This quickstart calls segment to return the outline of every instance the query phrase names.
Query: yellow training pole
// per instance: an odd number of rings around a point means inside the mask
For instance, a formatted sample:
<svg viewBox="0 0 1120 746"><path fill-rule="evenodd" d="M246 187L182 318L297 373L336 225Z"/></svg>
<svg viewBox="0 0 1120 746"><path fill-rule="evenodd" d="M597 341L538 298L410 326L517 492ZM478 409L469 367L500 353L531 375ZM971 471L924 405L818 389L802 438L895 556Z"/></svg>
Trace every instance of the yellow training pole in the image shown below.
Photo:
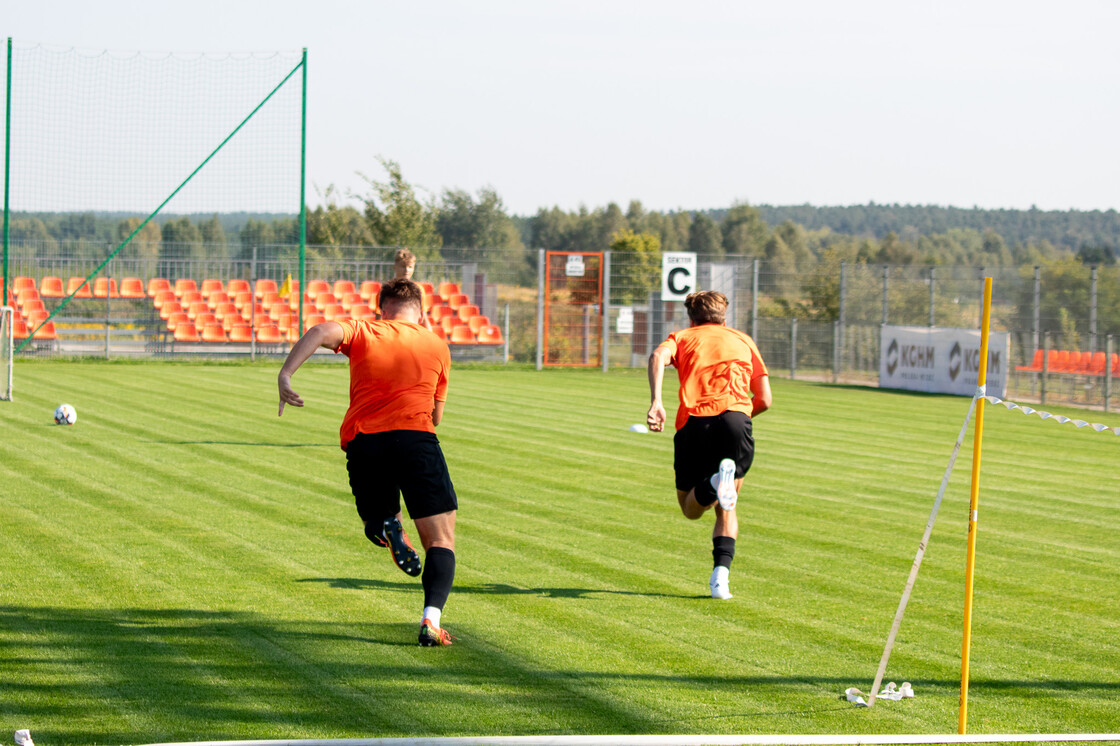
<svg viewBox="0 0 1120 746"><path fill-rule="evenodd" d="M975 425L966 562L964 619L963 628L961 679L958 734L966 734L969 669L970 641L976 536L978 513L978 499L985 398L978 398L976 405L976 418ZM985 391L988 356L992 277L985 277L984 284L980 356L978 371L978 391Z"/></svg>

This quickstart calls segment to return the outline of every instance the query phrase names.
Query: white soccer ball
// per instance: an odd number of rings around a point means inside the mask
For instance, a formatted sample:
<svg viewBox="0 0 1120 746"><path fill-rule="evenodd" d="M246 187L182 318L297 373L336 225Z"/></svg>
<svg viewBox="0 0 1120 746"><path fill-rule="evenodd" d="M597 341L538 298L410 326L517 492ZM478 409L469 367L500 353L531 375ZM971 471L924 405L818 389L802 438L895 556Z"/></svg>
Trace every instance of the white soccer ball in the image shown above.
<svg viewBox="0 0 1120 746"><path fill-rule="evenodd" d="M75 408L68 404L60 404L56 409L54 413L54 420L56 424L63 425L71 425L75 423L77 418L77 414Z"/></svg>

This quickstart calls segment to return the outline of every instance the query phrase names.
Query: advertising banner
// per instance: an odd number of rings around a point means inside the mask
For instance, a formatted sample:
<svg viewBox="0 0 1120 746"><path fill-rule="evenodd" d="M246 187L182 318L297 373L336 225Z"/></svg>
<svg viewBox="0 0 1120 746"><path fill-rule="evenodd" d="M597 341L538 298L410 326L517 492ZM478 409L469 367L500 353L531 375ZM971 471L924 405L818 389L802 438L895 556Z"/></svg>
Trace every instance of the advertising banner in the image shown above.
<svg viewBox="0 0 1120 746"><path fill-rule="evenodd" d="M883 325L881 329L881 356L879 387L974 396L978 382L980 351L980 334L979 330L894 326ZM990 332L986 390L989 395L1004 398L1010 360L1010 335L1006 332Z"/></svg>

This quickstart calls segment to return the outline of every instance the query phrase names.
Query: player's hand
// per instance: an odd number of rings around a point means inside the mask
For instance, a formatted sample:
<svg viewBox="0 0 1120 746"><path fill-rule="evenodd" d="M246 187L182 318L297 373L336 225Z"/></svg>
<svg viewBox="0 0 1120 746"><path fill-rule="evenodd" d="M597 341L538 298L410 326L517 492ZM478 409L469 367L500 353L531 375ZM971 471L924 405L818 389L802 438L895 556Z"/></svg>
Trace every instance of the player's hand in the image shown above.
<svg viewBox="0 0 1120 746"><path fill-rule="evenodd" d="M666 417L666 413L663 405L659 402L654 402L650 407L647 416L647 425L650 431L659 432L663 430Z"/></svg>
<svg viewBox="0 0 1120 746"><path fill-rule="evenodd" d="M278 377L279 407L278 416L282 416L284 410L285 404L290 404L297 407L303 407L304 403L301 397L291 388L290 381L290 376L281 373Z"/></svg>

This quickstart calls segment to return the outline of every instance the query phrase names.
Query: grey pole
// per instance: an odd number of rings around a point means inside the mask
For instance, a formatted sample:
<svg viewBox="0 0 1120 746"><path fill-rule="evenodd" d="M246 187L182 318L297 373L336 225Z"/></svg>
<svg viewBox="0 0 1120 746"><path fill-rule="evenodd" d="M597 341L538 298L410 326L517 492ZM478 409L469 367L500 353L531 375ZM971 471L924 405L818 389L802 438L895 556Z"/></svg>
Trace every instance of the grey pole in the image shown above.
<svg viewBox="0 0 1120 746"><path fill-rule="evenodd" d="M105 344L104 353L106 361L110 358L111 308L110 302L112 280L111 267L111 261L106 266L105 274L106 282L105 315Z"/></svg>
<svg viewBox="0 0 1120 746"><path fill-rule="evenodd" d="M790 379L794 380L796 375L797 355L797 317L791 318L790 335Z"/></svg>
<svg viewBox="0 0 1120 746"><path fill-rule="evenodd" d="M1112 393L1112 382L1113 374L1120 371L1114 371L1112 367L1112 358L1114 347L1112 334L1106 337L1106 351L1104 375L1104 412L1110 412L1110 401Z"/></svg>
<svg viewBox="0 0 1120 746"><path fill-rule="evenodd" d="M935 275L936 271L934 267L929 267L929 319L928 326L932 329L935 325Z"/></svg>
<svg viewBox="0 0 1120 746"><path fill-rule="evenodd" d="M510 318L510 307L508 303L505 306L504 340L504 352L503 363L509 364L509 340Z"/></svg>
<svg viewBox="0 0 1120 746"><path fill-rule="evenodd" d="M540 371L543 367L544 312L545 276L546 269L545 264L546 253L544 249L538 249L538 289L537 322L536 370Z"/></svg>
<svg viewBox="0 0 1120 746"><path fill-rule="evenodd" d="M840 269L840 279L838 313L838 324L839 328L837 341L839 363L837 366L838 372L842 370L843 364L843 355L845 347L846 299L847 269L846 261L842 261Z"/></svg>
<svg viewBox="0 0 1120 746"><path fill-rule="evenodd" d="M889 274L889 268L887 265L883 265L882 272L882 316L881 323L884 325L888 323L888 296Z"/></svg>
<svg viewBox="0 0 1120 746"><path fill-rule="evenodd" d="M250 357L251 361L255 362L256 342L256 323L255 312L256 306L255 289L257 270L257 246L254 244L252 252L250 275L250 300L251 306L250 325L251 329L250 334ZM299 291L301 295L305 292L305 285L301 282ZM302 296L300 302L302 308ZM300 323L302 324L302 313Z"/></svg>
<svg viewBox="0 0 1120 746"><path fill-rule="evenodd" d="M609 340L610 318L610 303L611 251L607 250L603 253L602 268L602 283L603 291L601 301L602 321L602 370L605 374L609 369Z"/></svg>
<svg viewBox="0 0 1120 746"><path fill-rule="evenodd" d="M1050 335L1047 331L1043 338L1043 349L1042 372L1040 382L1040 405L1046 405L1046 398L1049 367Z"/></svg>
<svg viewBox="0 0 1120 746"><path fill-rule="evenodd" d="M759 286L760 260L756 257L753 262L752 297L751 328L751 337L757 341L758 327L758 298Z"/></svg>
<svg viewBox="0 0 1120 746"><path fill-rule="evenodd" d="M1090 310L1090 318L1089 322L1090 330L1090 352L1094 354L1097 350L1097 322L1098 300L1098 267L1094 265L1091 269Z"/></svg>
<svg viewBox="0 0 1120 746"><path fill-rule="evenodd" d="M1034 266L1034 273L1033 312L1033 344L1035 349L1040 349L1040 306L1041 284L1041 275L1039 266Z"/></svg>

